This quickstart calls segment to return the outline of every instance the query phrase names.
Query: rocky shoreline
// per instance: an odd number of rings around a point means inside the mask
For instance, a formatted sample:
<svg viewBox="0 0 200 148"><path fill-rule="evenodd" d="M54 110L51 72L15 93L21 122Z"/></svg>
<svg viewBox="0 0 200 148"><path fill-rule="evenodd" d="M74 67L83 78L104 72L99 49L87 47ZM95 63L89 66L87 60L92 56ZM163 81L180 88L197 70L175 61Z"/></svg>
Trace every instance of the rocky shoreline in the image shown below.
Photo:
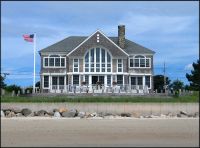
<svg viewBox="0 0 200 148"><path fill-rule="evenodd" d="M119 113L99 112L87 112L79 111L76 109L70 109L64 108L54 109L51 111L42 110L34 111L34 112L28 108L21 109L17 109L9 108L10 109L5 109L1 110L1 118L23 117L42 117L69 118L81 118L79 119L88 118L94 118L98 119L109 118L199 118L199 112L189 113L188 113L185 111L181 111L178 113L173 113L169 112L166 114L156 114L138 113L134 112L132 113L125 112Z"/></svg>

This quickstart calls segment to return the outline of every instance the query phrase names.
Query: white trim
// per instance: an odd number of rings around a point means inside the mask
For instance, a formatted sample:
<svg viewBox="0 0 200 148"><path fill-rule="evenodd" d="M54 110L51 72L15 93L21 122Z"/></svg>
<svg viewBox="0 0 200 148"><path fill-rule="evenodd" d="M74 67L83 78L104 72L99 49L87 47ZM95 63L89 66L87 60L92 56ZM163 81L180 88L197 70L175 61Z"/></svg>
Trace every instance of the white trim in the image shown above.
<svg viewBox="0 0 200 148"><path fill-rule="evenodd" d="M42 80L43 84L42 82L42 88L45 89L50 89L50 75L44 75L42 76ZM48 80L49 79L48 81L49 85L48 87L44 87L44 76L48 76Z"/></svg>
<svg viewBox="0 0 200 148"><path fill-rule="evenodd" d="M43 61L42 59L43 65L42 63L43 67L44 68L66 68L66 57L58 56L60 57L53 57L47 56L49 57L43 57ZM55 58L60 58L60 66L55 66ZM50 58L53 58L54 60L54 66L50 66ZM45 66L45 59L48 59L48 66ZM64 66L61 66L61 59L64 59Z"/></svg>
<svg viewBox="0 0 200 148"><path fill-rule="evenodd" d="M97 30L93 33L81 43L70 52L66 55L68 56L78 48L84 43L92 37L95 33L99 32L100 33L114 45L119 49L125 54L128 56L129 56L125 51L116 44L110 39L101 31L99 30Z"/></svg>
<svg viewBox="0 0 200 148"><path fill-rule="evenodd" d="M147 58L146 56L142 55L141 56L144 56L144 58L134 58L136 57L135 56L139 56L140 55L130 56L128 60L128 65L129 69L135 68L138 69L138 68L141 69L139 68L144 69L144 68L147 69L151 69L151 58ZM145 60L145 67L140 67L140 60L143 59ZM135 67L134 65L135 63L135 59L139 59L139 67ZM150 60L149 61L149 67L146 67L146 59ZM133 61L133 67L130 67L130 62L131 58Z"/></svg>
<svg viewBox="0 0 200 148"><path fill-rule="evenodd" d="M121 74L122 72L123 74L123 63L123 59L120 59L122 62L120 63L118 61L119 59L117 59L117 67L116 65L117 69L117 73ZM118 68L118 64L121 64L122 64L122 68L121 66L122 70L120 73L118 70L119 66Z"/></svg>
<svg viewBox="0 0 200 148"><path fill-rule="evenodd" d="M74 58L73 61L73 73L79 73L79 60L78 58ZM74 64L74 60L77 59L78 61L78 67L75 68L78 68L78 71L76 72L74 72L74 67L75 69Z"/></svg>
<svg viewBox="0 0 200 148"><path fill-rule="evenodd" d="M112 43L114 44L112 45L114 45L124 53L128 56L130 55L128 54L121 48L110 39L101 31L100 30L96 30L98 31L106 38Z"/></svg>

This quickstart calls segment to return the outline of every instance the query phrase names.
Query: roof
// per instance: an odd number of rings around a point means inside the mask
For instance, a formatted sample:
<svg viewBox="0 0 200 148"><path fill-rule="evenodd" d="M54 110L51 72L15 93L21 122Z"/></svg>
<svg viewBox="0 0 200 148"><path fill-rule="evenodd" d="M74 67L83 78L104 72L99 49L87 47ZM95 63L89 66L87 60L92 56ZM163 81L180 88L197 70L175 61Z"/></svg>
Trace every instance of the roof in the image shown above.
<svg viewBox="0 0 200 148"><path fill-rule="evenodd" d="M44 52L64 52L69 53L71 51L84 41L87 37L88 36L70 36L54 44L43 49L39 51L39 53ZM124 51L128 54L154 54L155 52L149 49L138 44L127 39L125 39L125 46ZM107 37L110 39L116 44L118 45L118 37Z"/></svg>

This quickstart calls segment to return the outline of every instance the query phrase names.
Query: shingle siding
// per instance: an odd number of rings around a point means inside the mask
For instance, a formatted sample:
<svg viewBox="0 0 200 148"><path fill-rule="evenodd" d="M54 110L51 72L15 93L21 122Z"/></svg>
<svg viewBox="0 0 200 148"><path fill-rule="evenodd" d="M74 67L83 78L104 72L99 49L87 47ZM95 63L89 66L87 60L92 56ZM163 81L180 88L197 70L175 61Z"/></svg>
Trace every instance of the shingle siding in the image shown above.
<svg viewBox="0 0 200 148"><path fill-rule="evenodd" d="M83 56L87 50L95 47L101 47L106 49L110 51L112 55L112 56L116 57L118 56L122 56L126 57L127 55L121 50L112 43L105 37L99 32L97 32L92 36L85 42L79 47L70 54L69 56ZM99 34L99 42L97 42L97 34Z"/></svg>

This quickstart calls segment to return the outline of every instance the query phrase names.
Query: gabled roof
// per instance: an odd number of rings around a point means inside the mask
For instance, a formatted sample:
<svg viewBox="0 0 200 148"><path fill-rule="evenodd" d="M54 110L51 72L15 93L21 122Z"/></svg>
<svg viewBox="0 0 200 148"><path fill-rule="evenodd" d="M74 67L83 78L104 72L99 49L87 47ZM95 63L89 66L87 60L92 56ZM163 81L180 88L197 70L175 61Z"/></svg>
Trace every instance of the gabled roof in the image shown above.
<svg viewBox="0 0 200 148"><path fill-rule="evenodd" d="M69 53L85 40L89 36L70 36L54 44L43 49L39 51L39 53L44 52L42 53L49 52L66 52L67 55ZM125 48L123 50L128 54L154 54L155 52L149 49L138 44L127 39L125 39ZM118 37L107 37L110 39L117 45L118 45Z"/></svg>

